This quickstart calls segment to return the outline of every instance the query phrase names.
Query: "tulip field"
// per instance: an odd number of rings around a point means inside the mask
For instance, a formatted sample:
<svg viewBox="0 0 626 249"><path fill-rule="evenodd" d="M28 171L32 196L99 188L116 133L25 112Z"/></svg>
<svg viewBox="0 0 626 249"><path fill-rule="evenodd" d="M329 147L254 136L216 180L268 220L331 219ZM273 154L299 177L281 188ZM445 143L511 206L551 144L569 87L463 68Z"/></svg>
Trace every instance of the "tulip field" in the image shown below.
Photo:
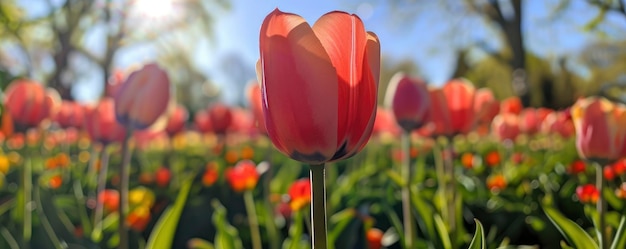
<svg viewBox="0 0 626 249"><path fill-rule="evenodd" d="M517 95L497 99L493 90L459 76L436 86L399 70L381 89L381 43L376 33L367 30L359 16L339 11L328 12L311 25L299 15L275 10L267 15L260 27L257 78L245 86L245 104L232 105L216 100L196 111L180 103L172 84L171 72L160 62L147 62L109 79L102 96L90 104L61 98L62 93L31 77L12 77L0 94L0 249L83 249L101 248L144 249L178 248L199 249L342 249L571 248L626 249L626 105L601 96L581 96L566 108L532 107ZM377 99L385 89L384 102Z"/></svg>

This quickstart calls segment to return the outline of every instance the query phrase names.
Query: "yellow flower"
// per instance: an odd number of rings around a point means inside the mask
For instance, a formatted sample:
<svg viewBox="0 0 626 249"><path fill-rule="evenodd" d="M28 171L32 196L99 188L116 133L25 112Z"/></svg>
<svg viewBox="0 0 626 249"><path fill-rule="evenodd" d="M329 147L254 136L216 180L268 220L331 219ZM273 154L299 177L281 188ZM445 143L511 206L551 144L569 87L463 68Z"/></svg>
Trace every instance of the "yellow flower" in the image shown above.
<svg viewBox="0 0 626 249"><path fill-rule="evenodd" d="M2 174L6 174L9 171L10 167L10 161L8 157L4 155L0 155L0 171Z"/></svg>
<svg viewBox="0 0 626 249"><path fill-rule="evenodd" d="M141 206L150 207L154 204L155 200L155 196L154 193L150 190L144 187L138 187L129 191L129 204L132 206Z"/></svg>

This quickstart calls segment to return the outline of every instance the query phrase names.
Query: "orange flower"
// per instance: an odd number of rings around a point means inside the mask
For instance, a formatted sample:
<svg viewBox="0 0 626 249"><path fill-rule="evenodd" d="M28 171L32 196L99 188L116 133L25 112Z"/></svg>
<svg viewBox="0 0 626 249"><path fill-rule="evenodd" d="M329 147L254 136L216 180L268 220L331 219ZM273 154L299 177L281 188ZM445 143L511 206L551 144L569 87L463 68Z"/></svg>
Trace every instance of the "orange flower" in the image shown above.
<svg viewBox="0 0 626 249"><path fill-rule="evenodd" d="M420 127L427 121L430 103L429 93L425 82L420 79L414 79L407 76L403 73L397 72L391 79L386 92L385 101L386 106L393 111L396 121L405 131L411 131Z"/></svg>
<svg viewBox="0 0 626 249"><path fill-rule="evenodd" d="M290 187L288 191L288 194L290 198L290 204L291 210L296 211L301 209L307 206L311 201L311 188L310 181L307 177L307 179L300 179L294 182Z"/></svg>
<svg viewBox="0 0 626 249"><path fill-rule="evenodd" d="M375 117L377 90L380 68L380 47L378 39L374 33L365 31L363 23L357 16L337 11L325 14L311 27L300 15L284 13L276 9L265 18L260 30L260 59L257 64L257 73L262 85L265 122L269 137L277 149L291 158L305 163L316 164L348 158L354 155L363 148L370 136Z"/></svg>
<svg viewBox="0 0 626 249"><path fill-rule="evenodd" d="M225 157L225 159L228 164L232 164L236 163L239 159L239 156L237 151L230 150L228 151L227 151L224 157Z"/></svg>
<svg viewBox="0 0 626 249"><path fill-rule="evenodd" d="M586 185L578 186L576 189L576 194L581 203L586 204L594 204L598 201L599 197L599 192L595 186L591 184L584 184Z"/></svg>
<svg viewBox="0 0 626 249"><path fill-rule="evenodd" d="M468 169L469 169L473 168L474 162L474 157L472 153L466 152L461 157L461 162L464 167Z"/></svg>
<svg viewBox="0 0 626 249"><path fill-rule="evenodd" d="M144 185L148 185L153 183L154 182L154 178L153 174L152 174L148 172L141 172L138 178L139 182Z"/></svg>
<svg viewBox="0 0 626 249"><path fill-rule="evenodd" d="M372 228L367 230L366 236L368 244L368 248L371 249L380 249L382 246L383 233L380 229L374 228Z"/></svg>
<svg viewBox="0 0 626 249"><path fill-rule="evenodd" d="M126 126L130 126L136 129L144 129L152 125L166 110L169 103L170 95L170 82L167 73L156 64L152 63L146 65L142 68L130 74L119 90L115 97L115 113L118 121Z"/></svg>
<svg viewBox="0 0 626 249"><path fill-rule="evenodd" d="M111 189L105 189L105 190L99 193L98 196L98 202L104 203L103 204L104 209L108 212L117 212L119 207L120 202L119 193L117 190Z"/></svg>
<svg viewBox="0 0 626 249"><path fill-rule="evenodd" d="M574 160L570 165L568 169L568 172L571 174L575 174L584 173L585 171L586 166L584 161L580 160Z"/></svg>
<svg viewBox="0 0 626 249"><path fill-rule="evenodd" d="M626 199L626 182L623 182L615 191L616 196L621 199Z"/></svg>
<svg viewBox="0 0 626 249"><path fill-rule="evenodd" d="M218 170L217 165L213 162L211 162L206 165L204 174L203 174L202 178L202 182L205 187L209 187L211 186L217 181L218 177Z"/></svg>
<svg viewBox="0 0 626 249"><path fill-rule="evenodd" d="M254 156L254 149L252 147L248 146L244 146L241 150L241 157L242 159L246 159L251 160Z"/></svg>
<svg viewBox="0 0 626 249"><path fill-rule="evenodd" d="M507 185L507 181L503 175L499 174L495 175L493 175L487 178L487 188L491 190L492 191L499 191L504 189Z"/></svg>
<svg viewBox="0 0 626 249"><path fill-rule="evenodd" d="M63 179L61 175L53 175L49 180L49 186L51 189L55 189L59 188L62 184L63 183Z"/></svg>
<svg viewBox="0 0 626 249"><path fill-rule="evenodd" d="M603 162L615 160L624 154L621 149L626 148L623 144L626 133L626 109L621 105L617 105L603 98L590 97L585 99L579 99L572 107L571 112L576 131L576 146L579 156L586 159Z"/></svg>
<svg viewBox="0 0 626 249"><path fill-rule="evenodd" d="M503 100L501 103L500 110L501 113L508 113L518 115L520 114L523 108L523 106L520 98L516 96L514 96Z"/></svg>
<svg viewBox="0 0 626 249"><path fill-rule="evenodd" d="M497 151L490 151L485 157L485 161L487 165L493 167L493 166L497 166L500 162L501 158L499 152Z"/></svg>
<svg viewBox="0 0 626 249"><path fill-rule="evenodd" d="M256 170L256 166L255 163L249 160L243 160L238 163L233 167L226 169L225 176L232 189L237 192L242 192L248 190L253 190L256 186L257 183L260 176Z"/></svg>
<svg viewBox="0 0 626 249"><path fill-rule="evenodd" d="M131 229L141 232L145 229L149 222L151 217L150 210L148 207L142 205L137 207L132 211L129 214L126 219L126 222Z"/></svg>

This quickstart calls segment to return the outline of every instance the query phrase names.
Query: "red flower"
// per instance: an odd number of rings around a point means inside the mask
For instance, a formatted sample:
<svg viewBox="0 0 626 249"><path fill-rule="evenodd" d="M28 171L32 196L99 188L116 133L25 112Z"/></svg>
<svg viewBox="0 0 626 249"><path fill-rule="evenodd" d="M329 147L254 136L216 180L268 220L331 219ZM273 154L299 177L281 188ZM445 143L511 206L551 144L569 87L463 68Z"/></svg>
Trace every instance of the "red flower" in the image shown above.
<svg viewBox="0 0 626 249"><path fill-rule="evenodd" d="M177 104L173 111L168 118L167 125L165 129L169 136L172 136L182 131L184 128L189 115L187 109L183 106L179 104Z"/></svg>
<svg viewBox="0 0 626 249"><path fill-rule="evenodd" d="M576 194L581 203L586 204L594 204L598 201L599 197L599 192L595 186L591 184L584 184L586 185L578 186L576 189Z"/></svg>
<svg viewBox="0 0 626 249"><path fill-rule="evenodd" d="M62 101L59 111L55 116L54 120L60 127L65 128L73 127L74 128L79 128L83 126L85 118L85 107L84 107L78 103L71 101Z"/></svg>
<svg viewBox="0 0 626 249"><path fill-rule="evenodd" d="M156 64L147 64L142 68L130 74L115 96L115 111L117 120L126 126L130 126L136 129L144 129L152 125L166 110L169 103L170 95L170 82L167 73Z"/></svg>
<svg viewBox="0 0 626 249"><path fill-rule="evenodd" d="M316 164L343 159L353 156L364 147L370 137L375 117L377 90L380 69L380 47L378 39L373 33L365 31L362 21L357 16L337 11L325 14L311 27L303 18L295 14L284 13L276 9L265 18L260 30L260 59L256 66L262 84L264 116L268 135L277 149L292 158L305 163Z"/></svg>
<svg viewBox="0 0 626 249"><path fill-rule="evenodd" d="M383 233L380 229L374 228L372 228L367 230L366 236L368 244L368 248L371 249L380 249L382 246Z"/></svg>
<svg viewBox="0 0 626 249"><path fill-rule="evenodd" d="M509 113L513 114L518 115L520 114L523 108L522 102L521 101L519 97L515 96L502 100L500 110L501 113Z"/></svg>
<svg viewBox="0 0 626 249"><path fill-rule="evenodd" d="M487 165L492 167L497 166L500 162L501 158L499 152L497 151L490 151L485 157L485 161Z"/></svg>
<svg viewBox="0 0 626 249"><path fill-rule="evenodd" d="M117 212L119 207L120 202L118 201L120 200L118 191L113 189L105 189L105 190L99 193L98 196L98 202L104 203L103 204L104 209L108 212Z"/></svg>
<svg viewBox="0 0 626 249"><path fill-rule="evenodd" d="M88 109L86 114L85 125L87 132L92 140L106 144L114 142L122 142L126 134L125 128L115 119L114 102L112 98L103 98L94 109Z"/></svg>
<svg viewBox="0 0 626 249"><path fill-rule="evenodd" d="M203 174L202 178L202 182L205 187L207 187L211 186L217 181L218 177L218 168L216 164L217 163L211 162L206 165L204 174Z"/></svg>
<svg viewBox="0 0 626 249"><path fill-rule="evenodd" d="M622 159L620 160L619 160L612 165L613 169L615 173L615 174L619 176L624 174L625 172L626 174L626 159Z"/></svg>
<svg viewBox="0 0 626 249"><path fill-rule="evenodd" d="M405 131L411 131L422 126L427 120L430 104L429 92L424 81L420 79L413 79L399 72L392 77L388 86L385 98L387 108L393 111L396 121Z"/></svg>
<svg viewBox="0 0 626 249"><path fill-rule="evenodd" d="M253 190L256 186L257 183L260 176L256 170L256 166L255 163L249 160L243 160L238 163L233 167L226 169L225 176L232 189L236 192L242 192L248 190Z"/></svg>
<svg viewBox="0 0 626 249"><path fill-rule="evenodd" d="M38 125L44 119L52 116L56 99L53 95L50 95L42 85L34 81L26 79L19 79L10 83L5 92L5 96L4 105L9 116L16 124L27 127L33 127Z"/></svg>
<svg viewBox="0 0 626 249"><path fill-rule="evenodd" d="M475 94L474 107L474 112L476 113L478 122L484 124L490 124L495 116L499 114L500 108L500 104L494 95L490 88L481 88L476 90Z"/></svg>
<svg viewBox="0 0 626 249"><path fill-rule="evenodd" d="M495 117L492 123L492 132L501 140L513 140L520 134L519 119L517 115L508 113L502 113Z"/></svg>
<svg viewBox="0 0 626 249"><path fill-rule="evenodd" d="M216 103L208 108L208 116L211 126L213 130L216 134L224 134L230 126L232 122L233 117L230 108L223 104L219 103Z"/></svg>
<svg viewBox="0 0 626 249"><path fill-rule="evenodd" d="M263 112L262 94L260 84L256 81L252 81L254 82L249 83L246 89L246 93L250 107L252 111L255 120L255 124L259 131L263 133L267 133Z"/></svg>
<svg viewBox="0 0 626 249"><path fill-rule="evenodd" d="M463 79L454 79L445 84L442 89L445 96L447 107L450 117L452 132L455 133L466 133L470 131L474 128L477 119L474 107L475 89L471 82Z"/></svg>
<svg viewBox="0 0 626 249"><path fill-rule="evenodd" d="M310 181L307 177L306 179L300 179L294 182L290 187L288 191L288 194L290 198L290 206L293 211L299 210L307 206L311 201L311 188Z"/></svg>
<svg viewBox="0 0 626 249"><path fill-rule="evenodd" d="M496 174L498 175L493 175L487 178L487 188L491 190L492 191L497 191L502 190L507 187L507 182L504 176L500 174Z"/></svg>
<svg viewBox="0 0 626 249"><path fill-rule="evenodd" d="M604 166L603 171L604 178L608 180L609 181L611 181L615 179L615 173L612 167L605 167Z"/></svg>
<svg viewBox="0 0 626 249"><path fill-rule="evenodd" d="M166 187L169 185L171 178L171 172L168 168L164 167L160 167L155 173L154 175L157 186L162 187Z"/></svg>
<svg viewBox="0 0 626 249"><path fill-rule="evenodd" d="M376 115L372 133L375 135L380 134L389 134L393 136L399 135L401 131L400 128L396 122L394 117L392 113L388 110L384 108L378 107L376 113Z"/></svg>
<svg viewBox="0 0 626 249"><path fill-rule="evenodd" d="M571 174L575 174L584 173L586 168L586 165L584 161L580 160L574 160L570 165L568 169L568 172Z"/></svg>

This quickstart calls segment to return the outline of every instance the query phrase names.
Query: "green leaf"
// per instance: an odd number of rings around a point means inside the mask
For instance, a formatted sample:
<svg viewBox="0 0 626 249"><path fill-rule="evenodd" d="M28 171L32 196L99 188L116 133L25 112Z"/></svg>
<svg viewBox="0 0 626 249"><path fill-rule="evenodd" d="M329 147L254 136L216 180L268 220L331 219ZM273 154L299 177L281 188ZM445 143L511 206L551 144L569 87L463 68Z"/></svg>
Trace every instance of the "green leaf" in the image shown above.
<svg viewBox="0 0 626 249"><path fill-rule="evenodd" d="M613 249L626 248L626 216L622 216L614 239L612 243L610 248Z"/></svg>
<svg viewBox="0 0 626 249"><path fill-rule="evenodd" d="M350 223L350 222L354 220L356 213L354 209L349 208L332 215L329 220L331 227L334 227L328 234L328 240L329 244L333 244L339 236Z"/></svg>
<svg viewBox="0 0 626 249"><path fill-rule="evenodd" d="M151 249L154 248L170 248L172 244L175 233L184 207L193 181L189 180L183 182L177 198L173 206L167 208L157 222L149 238L145 248Z"/></svg>
<svg viewBox="0 0 626 249"><path fill-rule="evenodd" d="M468 248L469 249L482 249L486 248L484 232L483 227L479 220L475 219L474 220L476 224L476 230L474 234L473 238Z"/></svg>
<svg viewBox="0 0 626 249"><path fill-rule="evenodd" d="M550 220L566 239L573 247L578 248L587 248L591 249L594 248L598 249L598 246L590 236L578 225L561 214L556 210L552 208L548 207L544 207L544 211Z"/></svg>
<svg viewBox="0 0 626 249"><path fill-rule="evenodd" d="M441 240L442 249L443 248L452 248L450 238L450 236L445 224L439 214L434 214L434 219L437 231Z"/></svg>
<svg viewBox="0 0 626 249"><path fill-rule="evenodd" d="M215 248L226 249L243 249L243 244L239 236L236 228L229 224L226 216L227 214L226 208L215 198L211 203L214 208L214 212L212 217L213 223L217 229L214 241Z"/></svg>

